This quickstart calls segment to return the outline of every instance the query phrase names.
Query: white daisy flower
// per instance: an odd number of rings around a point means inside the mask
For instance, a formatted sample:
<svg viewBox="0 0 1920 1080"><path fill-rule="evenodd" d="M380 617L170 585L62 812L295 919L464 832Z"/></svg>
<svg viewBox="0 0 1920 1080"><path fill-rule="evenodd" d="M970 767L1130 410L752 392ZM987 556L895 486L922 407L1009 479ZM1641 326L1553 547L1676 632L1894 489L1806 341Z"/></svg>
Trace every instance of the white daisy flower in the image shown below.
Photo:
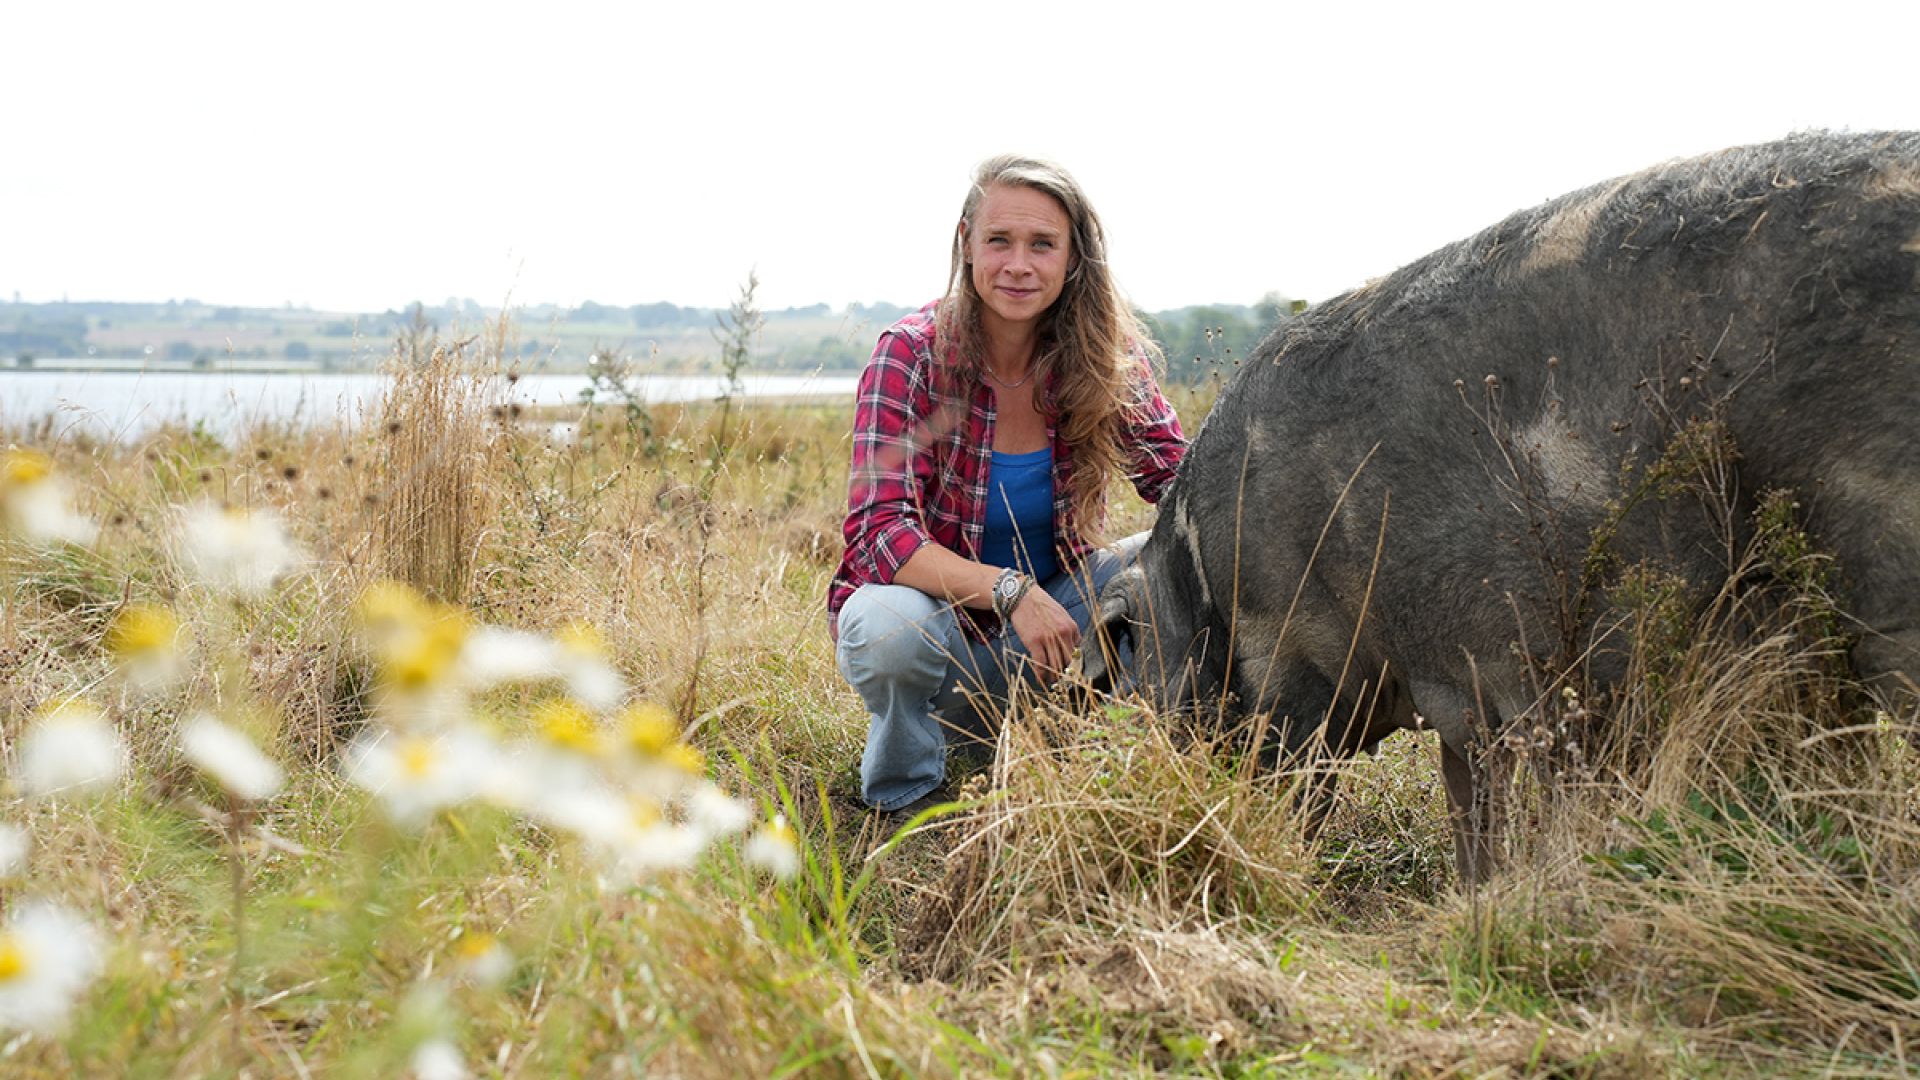
<svg viewBox="0 0 1920 1080"><path fill-rule="evenodd" d="M629 690L623 677L605 661L567 657L562 659L570 695L597 710L605 713L618 706Z"/></svg>
<svg viewBox="0 0 1920 1080"><path fill-rule="evenodd" d="M138 691L151 692L162 690L176 682L184 668L180 647L181 629L177 617L165 608L144 604L130 604L119 612L105 635L104 643L118 663L121 675Z"/></svg>
<svg viewBox="0 0 1920 1080"><path fill-rule="evenodd" d="M555 642L557 663L568 685L570 695L593 709L604 713L612 710L625 698L628 688L624 679L609 661L604 639L591 625L576 623L562 631Z"/></svg>
<svg viewBox="0 0 1920 1080"><path fill-rule="evenodd" d="M455 946L454 969L459 979L469 984L487 988L496 988L504 983L513 970L514 958L511 952L492 935L483 933L470 933L462 936Z"/></svg>
<svg viewBox="0 0 1920 1080"><path fill-rule="evenodd" d="M615 878L625 882L635 882L659 873L691 869L707 845L707 837L697 829L661 821L650 824L634 823L617 844L604 846L597 851Z"/></svg>
<svg viewBox="0 0 1920 1080"><path fill-rule="evenodd" d="M17 905L0 932L0 1028L50 1033L60 1031L78 994L95 978L101 967L100 951L91 925L61 908L41 902L31 901Z"/></svg>
<svg viewBox="0 0 1920 1080"><path fill-rule="evenodd" d="M700 781L693 784L685 796L684 805L689 826L703 834L709 840L732 834L745 829L753 819L752 811L745 802L727 795L711 783Z"/></svg>
<svg viewBox="0 0 1920 1080"><path fill-rule="evenodd" d="M264 510L222 509L207 503L183 511L177 541L178 561L196 581L216 591L241 596L259 596L304 559L273 512Z"/></svg>
<svg viewBox="0 0 1920 1080"><path fill-rule="evenodd" d="M614 756L624 770L629 786L662 801L670 801L681 797L706 782L707 765L704 756L699 750L680 739L678 725L667 711L658 705L641 703L624 710L609 741Z"/></svg>
<svg viewBox="0 0 1920 1080"><path fill-rule="evenodd" d="M475 730L463 727L436 734L405 733L383 730L360 737L345 753L345 772L350 781L377 796L390 819L404 828L417 828L441 810L469 800L485 789L497 767L499 752L491 739Z"/></svg>
<svg viewBox="0 0 1920 1080"><path fill-rule="evenodd" d="M517 809L544 826L571 834L594 846L604 847L619 845L633 826L635 805L598 781L584 777L565 784L535 784L530 786ZM657 805L652 805L651 818L659 817Z"/></svg>
<svg viewBox="0 0 1920 1080"><path fill-rule="evenodd" d="M661 804L645 796L626 796L598 784L566 789L549 789L527 809L530 816L545 825L577 836L591 853L622 884L631 883L659 872L691 868L706 846L707 838L703 831L668 821Z"/></svg>
<svg viewBox="0 0 1920 1080"><path fill-rule="evenodd" d="M467 636L459 656L458 673L461 684L479 692L507 683L565 679L569 695L596 712L607 712L617 706L626 694L626 683L606 660L604 647L591 629L570 628L556 638L529 631L492 626L476 628Z"/></svg>
<svg viewBox="0 0 1920 1080"><path fill-rule="evenodd" d="M45 711L20 741L13 779L21 791L29 796L74 795L109 787L124 773L128 755L121 738L101 711L89 703L76 697Z"/></svg>
<svg viewBox="0 0 1920 1080"><path fill-rule="evenodd" d="M801 864L797 835L782 815L776 815L771 821L763 825L742 847L742 856L747 863L765 871L782 880L792 879L799 871Z"/></svg>
<svg viewBox="0 0 1920 1080"><path fill-rule="evenodd" d="M416 1048L410 1064L411 1071L415 1080L468 1080L472 1075L465 1065L458 1048L451 1040L444 1037L436 1037L423 1042Z"/></svg>
<svg viewBox="0 0 1920 1080"><path fill-rule="evenodd" d="M482 625L468 633L459 653L459 679L465 685L476 690L483 690L506 683L539 681L558 677L561 673L556 643L544 635L522 630Z"/></svg>
<svg viewBox="0 0 1920 1080"><path fill-rule="evenodd" d="M229 793L243 799L257 801L269 798L282 789L286 775L280 765L265 755L245 734L203 712L182 725L179 738L181 748L188 760L210 775Z"/></svg>
<svg viewBox="0 0 1920 1080"><path fill-rule="evenodd" d="M48 546L59 543L88 544L98 532L95 523L71 510L69 491L64 482L53 473L51 460L36 450L12 449L0 453L0 535L13 535L35 546Z"/></svg>
<svg viewBox="0 0 1920 1080"><path fill-rule="evenodd" d="M13 877L25 869L30 851L30 837L26 831L12 824L0 823L0 881Z"/></svg>

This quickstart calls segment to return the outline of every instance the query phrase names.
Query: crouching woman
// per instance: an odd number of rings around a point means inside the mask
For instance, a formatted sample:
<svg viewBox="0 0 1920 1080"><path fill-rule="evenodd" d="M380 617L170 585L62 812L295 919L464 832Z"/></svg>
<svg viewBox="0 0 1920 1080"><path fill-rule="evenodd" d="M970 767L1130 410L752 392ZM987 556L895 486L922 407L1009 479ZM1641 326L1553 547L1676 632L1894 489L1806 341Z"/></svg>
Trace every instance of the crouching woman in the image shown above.
<svg viewBox="0 0 1920 1080"><path fill-rule="evenodd" d="M1110 276L1101 224L1079 186L1064 170L1047 162L1011 156L991 159L978 168L960 214L946 296L885 330L859 383L854 420L845 552L827 598L838 667L871 714L860 774L864 801L880 811L914 810L941 798L949 741L991 736L985 719L1016 683L1049 684L1070 665L1103 585L1133 556L1143 536L1104 549L1097 545L1112 477L1125 474L1143 499L1156 503L1186 448L1177 418L1156 383L1151 360L1157 351Z"/></svg>

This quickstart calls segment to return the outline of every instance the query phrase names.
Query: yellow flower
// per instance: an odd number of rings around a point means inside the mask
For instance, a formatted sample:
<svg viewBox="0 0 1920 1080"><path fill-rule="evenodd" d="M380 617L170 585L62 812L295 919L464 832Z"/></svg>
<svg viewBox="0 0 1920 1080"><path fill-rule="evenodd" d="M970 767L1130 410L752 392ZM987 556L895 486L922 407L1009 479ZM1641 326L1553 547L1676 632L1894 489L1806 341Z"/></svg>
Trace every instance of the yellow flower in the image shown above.
<svg viewBox="0 0 1920 1080"><path fill-rule="evenodd" d="M706 766L704 755L697 749L685 743L675 743L666 750L662 756L666 764L690 776L699 776L705 774Z"/></svg>
<svg viewBox="0 0 1920 1080"><path fill-rule="evenodd" d="M183 671L179 647L180 623L173 613L162 607L144 604L133 604L124 607L114 619L104 638L104 646L118 661L120 674L139 691L159 690L175 682Z"/></svg>
<svg viewBox="0 0 1920 1080"><path fill-rule="evenodd" d="M454 945L454 971L462 981L485 987L499 986L513 970L513 958L511 952L491 934L477 932L463 935Z"/></svg>
<svg viewBox="0 0 1920 1080"><path fill-rule="evenodd" d="M387 675L392 684L404 689L416 690L439 685L455 667L468 631L464 616L452 609L443 609L425 621L394 637L384 652Z"/></svg>
<svg viewBox="0 0 1920 1080"><path fill-rule="evenodd" d="M403 583L383 580L368 587L355 603L354 613L380 661L387 684L407 691L423 690L443 684L453 675L471 631L465 611L455 606L434 603Z"/></svg>
<svg viewBox="0 0 1920 1080"><path fill-rule="evenodd" d="M8 450L0 458L0 486L11 487L24 487L36 484L48 478L52 472L52 462L48 456L36 450L17 448Z"/></svg>
<svg viewBox="0 0 1920 1080"><path fill-rule="evenodd" d="M440 761L440 757L432 740L416 736L404 736L399 738L395 751L400 774L407 779L417 781L426 778Z"/></svg>
<svg viewBox="0 0 1920 1080"><path fill-rule="evenodd" d="M642 703L627 709L622 716L622 736L625 746L645 757L658 757L665 754L677 741L678 725L666 709L656 704Z"/></svg>
<svg viewBox="0 0 1920 1080"><path fill-rule="evenodd" d="M170 611L153 605L133 604L121 609L106 634L105 644L114 655L123 659L161 651L173 651L180 622Z"/></svg>
<svg viewBox="0 0 1920 1080"><path fill-rule="evenodd" d="M402 583L391 581L379 581L368 587L355 603L355 614L363 626L376 632L388 628L414 628L426 622L432 614L432 605L414 589Z"/></svg>
<svg viewBox="0 0 1920 1080"><path fill-rule="evenodd" d="M580 704L565 698L553 698L536 707L533 719L536 729L543 740L550 745L584 755L596 755L599 749L598 737L591 715Z"/></svg>
<svg viewBox="0 0 1920 1080"><path fill-rule="evenodd" d="M644 794L633 794L628 800L634 826L640 829L647 829L660 824L664 817L660 803L656 800Z"/></svg>
<svg viewBox="0 0 1920 1080"><path fill-rule="evenodd" d="M576 621L569 624L556 634L556 639L563 649L580 656L595 658L605 657L607 650L605 639L593 625L585 622Z"/></svg>

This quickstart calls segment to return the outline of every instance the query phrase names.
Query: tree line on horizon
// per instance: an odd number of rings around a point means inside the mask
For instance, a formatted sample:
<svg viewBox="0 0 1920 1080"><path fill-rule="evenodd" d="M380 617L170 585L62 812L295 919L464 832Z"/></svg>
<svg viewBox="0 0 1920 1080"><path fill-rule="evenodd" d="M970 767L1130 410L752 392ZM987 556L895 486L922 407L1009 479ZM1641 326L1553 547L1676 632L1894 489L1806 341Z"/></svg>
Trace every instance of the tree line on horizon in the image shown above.
<svg viewBox="0 0 1920 1080"><path fill-rule="evenodd" d="M332 368L363 366L391 341L485 326L499 315L470 300L454 299L365 314L319 312L303 307L251 308L178 300L156 303L90 301L34 303L0 301L0 358L20 370L46 358L140 358L188 369L209 367L224 356ZM611 351L650 356L663 370L706 371L719 356L710 333L724 309L679 306L666 301L620 306L586 301L576 306L530 305L512 311L520 331L509 358L530 370L582 368L590 356ZM852 371L864 366L878 332L918 307L879 302L835 309L824 303L765 311L762 339L749 367L767 371ZM1140 314L1165 354L1170 378L1191 382L1230 366L1302 305L1272 292L1253 305L1207 304Z"/></svg>

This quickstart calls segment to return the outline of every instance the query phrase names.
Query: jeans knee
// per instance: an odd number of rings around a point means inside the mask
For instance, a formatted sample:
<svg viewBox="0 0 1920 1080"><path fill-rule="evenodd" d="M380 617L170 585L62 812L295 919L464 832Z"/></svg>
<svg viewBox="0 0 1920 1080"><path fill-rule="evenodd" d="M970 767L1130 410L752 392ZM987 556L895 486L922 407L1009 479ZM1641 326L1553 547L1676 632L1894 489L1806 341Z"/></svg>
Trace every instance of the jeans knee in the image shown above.
<svg viewBox="0 0 1920 1080"><path fill-rule="evenodd" d="M867 585L854 594L843 608L839 618L838 656L842 673L858 690L882 681L922 688L929 698L937 691L948 669L950 642L956 623L949 606L908 587Z"/></svg>

